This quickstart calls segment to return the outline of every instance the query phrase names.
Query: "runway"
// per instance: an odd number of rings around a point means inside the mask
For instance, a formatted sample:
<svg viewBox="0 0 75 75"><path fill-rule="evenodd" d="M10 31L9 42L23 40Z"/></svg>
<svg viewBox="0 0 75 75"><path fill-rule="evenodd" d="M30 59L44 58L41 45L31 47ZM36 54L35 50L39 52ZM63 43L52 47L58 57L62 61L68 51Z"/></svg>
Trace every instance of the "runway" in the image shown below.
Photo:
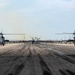
<svg viewBox="0 0 75 75"><path fill-rule="evenodd" d="M52 44L9 44L11 45L0 46L0 75L75 75L75 47L73 46L68 45Z"/></svg>

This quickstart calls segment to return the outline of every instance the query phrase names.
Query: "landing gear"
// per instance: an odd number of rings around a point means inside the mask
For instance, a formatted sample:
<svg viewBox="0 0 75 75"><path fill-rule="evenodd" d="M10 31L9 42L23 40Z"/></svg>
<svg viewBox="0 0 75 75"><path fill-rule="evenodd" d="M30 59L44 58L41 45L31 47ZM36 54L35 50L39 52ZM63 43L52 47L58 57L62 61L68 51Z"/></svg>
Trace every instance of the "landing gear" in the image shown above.
<svg viewBox="0 0 75 75"><path fill-rule="evenodd" d="M2 46L6 45L4 44L6 43L2 43Z"/></svg>
<svg viewBox="0 0 75 75"><path fill-rule="evenodd" d="M3 47L5 45L3 42Z"/></svg>

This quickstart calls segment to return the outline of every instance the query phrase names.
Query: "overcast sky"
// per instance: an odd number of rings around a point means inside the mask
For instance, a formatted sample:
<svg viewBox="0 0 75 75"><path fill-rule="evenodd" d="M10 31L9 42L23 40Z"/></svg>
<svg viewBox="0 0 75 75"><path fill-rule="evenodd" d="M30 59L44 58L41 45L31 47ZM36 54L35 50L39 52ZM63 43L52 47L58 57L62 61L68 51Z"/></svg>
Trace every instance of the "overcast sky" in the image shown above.
<svg viewBox="0 0 75 75"><path fill-rule="evenodd" d="M56 33L69 32L73 32L75 29L75 0L0 0L0 31L2 30L3 33L24 33L28 35L33 36L41 37L43 39L66 39L72 37L71 35L61 35L61 36L54 34ZM11 39L16 39L17 36L5 36L6 38ZM18 36L20 39L20 37L22 38L25 36ZM26 38L27 40L27 37Z"/></svg>

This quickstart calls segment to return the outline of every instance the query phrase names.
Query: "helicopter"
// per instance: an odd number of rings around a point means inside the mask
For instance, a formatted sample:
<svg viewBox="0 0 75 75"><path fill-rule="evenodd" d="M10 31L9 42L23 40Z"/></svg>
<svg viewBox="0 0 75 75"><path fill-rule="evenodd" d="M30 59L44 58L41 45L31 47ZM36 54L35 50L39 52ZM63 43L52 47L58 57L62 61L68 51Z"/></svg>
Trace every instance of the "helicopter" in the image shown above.
<svg viewBox="0 0 75 75"><path fill-rule="evenodd" d="M73 42L73 43L75 47L75 31L72 33L57 33L57 35L64 34L69 34L73 35L73 40L69 40L67 41Z"/></svg>
<svg viewBox="0 0 75 75"><path fill-rule="evenodd" d="M5 45L5 36L4 38L2 31L0 34L0 45L4 45L3 46Z"/></svg>
<svg viewBox="0 0 75 75"><path fill-rule="evenodd" d="M0 36L0 45L3 45L4 46L6 41L4 35L23 35L27 35L25 34L12 34L8 33L8 34L7 33L3 34L1 31ZM8 41L8 40L7 39L7 41Z"/></svg>
<svg viewBox="0 0 75 75"><path fill-rule="evenodd" d="M39 44L39 40L42 38L34 37L29 36L32 40L32 44L33 44L36 43L34 44Z"/></svg>

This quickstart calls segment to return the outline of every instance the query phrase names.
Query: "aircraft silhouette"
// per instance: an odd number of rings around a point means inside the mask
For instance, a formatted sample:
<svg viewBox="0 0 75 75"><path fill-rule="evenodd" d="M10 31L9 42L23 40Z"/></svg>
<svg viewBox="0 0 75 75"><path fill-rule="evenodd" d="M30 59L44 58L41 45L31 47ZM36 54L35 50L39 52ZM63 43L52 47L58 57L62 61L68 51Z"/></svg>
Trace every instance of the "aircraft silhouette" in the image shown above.
<svg viewBox="0 0 75 75"><path fill-rule="evenodd" d="M57 35L65 34L69 34L73 35L73 40L71 40L69 41L74 43L75 46L75 31L72 33L57 33Z"/></svg>
<svg viewBox="0 0 75 75"><path fill-rule="evenodd" d="M6 33L2 33L1 31L0 36L0 45L3 45L4 47L5 43L5 39L4 35L27 35L25 34L16 34Z"/></svg>
<svg viewBox="0 0 75 75"><path fill-rule="evenodd" d="M34 37L29 36L32 40L32 44L35 44L33 43L37 44L40 42L38 41L42 38Z"/></svg>

